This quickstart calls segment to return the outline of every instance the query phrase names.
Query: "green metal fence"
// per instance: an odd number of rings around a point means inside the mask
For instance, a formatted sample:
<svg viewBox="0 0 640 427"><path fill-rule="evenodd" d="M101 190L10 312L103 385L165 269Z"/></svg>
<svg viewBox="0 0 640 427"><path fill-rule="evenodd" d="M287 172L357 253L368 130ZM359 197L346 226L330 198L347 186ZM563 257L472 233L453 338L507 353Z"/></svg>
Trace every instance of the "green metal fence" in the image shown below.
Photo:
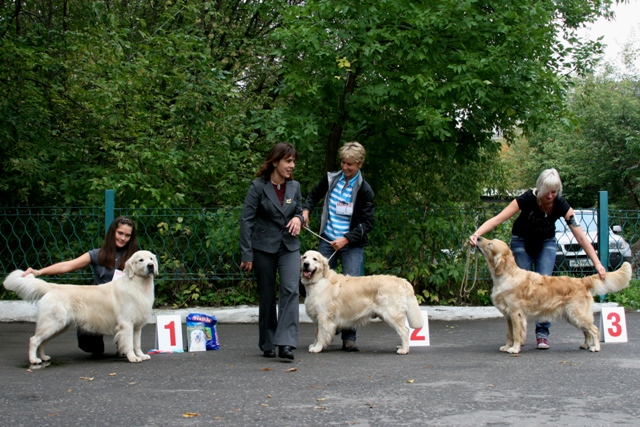
<svg viewBox="0 0 640 427"><path fill-rule="evenodd" d="M484 221L497 213L503 206L480 209L441 209L403 208L376 206L376 225L370 237L371 245L365 250L367 274L394 274L406 277L420 289L459 286L463 277L466 252L464 245L468 236ZM137 209L115 208L112 215L127 215L136 222L141 247L157 253L161 266L158 282L185 281L223 288L251 278L239 270L240 257L238 240L240 207L225 209ZM104 207L72 208L7 208L0 210L0 268L4 276L16 268L39 268L57 262L70 259L101 245L107 221ZM640 240L640 212L609 210L609 224L621 226L621 236L634 247ZM50 280L77 283L91 283L90 268ZM317 238L304 230L301 236L303 250L317 248ZM505 223L490 235L509 241L511 223ZM558 271L581 274L589 272L568 268L568 259ZM480 261L479 280L489 279L484 262ZM318 230L318 211L311 218L311 228ZM632 260L634 267L638 264L638 254L634 249ZM634 268L634 278L639 274Z"/></svg>

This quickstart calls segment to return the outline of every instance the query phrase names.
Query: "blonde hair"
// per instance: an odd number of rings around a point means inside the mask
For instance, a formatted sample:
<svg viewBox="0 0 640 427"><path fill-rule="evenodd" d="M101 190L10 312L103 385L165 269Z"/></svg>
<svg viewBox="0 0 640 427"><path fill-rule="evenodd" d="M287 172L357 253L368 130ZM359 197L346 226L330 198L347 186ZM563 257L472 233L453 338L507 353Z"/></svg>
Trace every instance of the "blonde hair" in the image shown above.
<svg viewBox="0 0 640 427"><path fill-rule="evenodd" d="M364 162L366 154L366 150L364 148L359 142L354 141L345 143L340 149L339 152L341 160L346 161L351 161L362 164Z"/></svg>
<svg viewBox="0 0 640 427"><path fill-rule="evenodd" d="M541 197L548 193L552 191L557 191L559 196L562 192L562 183L558 172L555 168L551 168L543 171L539 176L536 182L536 190L534 193L539 201Z"/></svg>

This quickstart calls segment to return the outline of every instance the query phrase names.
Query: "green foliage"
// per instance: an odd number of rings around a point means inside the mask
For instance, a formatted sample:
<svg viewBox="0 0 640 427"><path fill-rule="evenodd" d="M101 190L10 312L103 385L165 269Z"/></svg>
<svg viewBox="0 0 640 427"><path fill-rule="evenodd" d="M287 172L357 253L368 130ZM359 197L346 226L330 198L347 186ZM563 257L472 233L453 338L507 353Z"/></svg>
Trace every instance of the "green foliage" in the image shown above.
<svg viewBox="0 0 640 427"><path fill-rule="evenodd" d="M477 273L480 280L472 294L460 296L460 290L464 283L467 252L466 239L485 219L498 212L494 209L466 209L451 207L423 210L412 208L390 208L377 211L375 227L371 235L371 245L365 249L365 274L394 274L408 279L413 285L419 301L426 304L479 303L487 303L486 289L490 289L490 285L481 279L488 277L484 260L479 260ZM469 280L473 282L475 270L470 272Z"/></svg>
<svg viewBox="0 0 640 427"><path fill-rule="evenodd" d="M495 6L484 2L468 1L415 2L402 0L377 1L312 1L290 6L284 13L283 24L275 33L281 47L275 53L284 59L279 90L289 101L277 115L286 118L287 137L305 148L318 144L326 154L325 168L334 167L339 140L358 140L368 148L369 154L365 168L374 188L386 204L425 205L434 202L475 200L487 186L499 183L500 172L493 160L501 145L492 139L494 131L502 132L510 142L515 128L522 127L528 131L556 117L562 109L563 96L571 82L563 76L572 71L584 71L591 67L590 56L601 47L596 43L583 44L575 37L575 28L607 11L610 2L585 2L511 1ZM560 43L559 34L564 31L568 41Z"/></svg>
<svg viewBox="0 0 640 427"><path fill-rule="evenodd" d="M14 17L13 2L0 5L0 22L4 22L0 53L0 114L4 119L0 124L0 151L3 159L0 192L4 205L93 205L99 202L104 189L115 189L119 204L138 207L164 207L186 205L226 206L239 204L248 185L251 172L263 155L265 142L256 143L257 135L248 114L273 102L268 93L275 75L267 64L275 61L264 57L271 48L267 36L278 19L279 1L205 3L189 2L155 4L140 2L65 2L65 8L51 0L50 7L39 8L37 3L23 5L22 14Z"/></svg>
<svg viewBox="0 0 640 427"><path fill-rule="evenodd" d="M638 209L640 205L640 172L637 167L637 160L640 156L640 97L638 77L629 76L623 77L609 73L579 80L569 99L568 108L573 120L548 124L532 134L524 156L514 156L514 161L532 177L546 167L556 167L563 179L565 195L573 207L592 207L596 205L598 190L608 191L611 206L623 209Z"/></svg>
<svg viewBox="0 0 640 427"><path fill-rule="evenodd" d="M274 141L289 140L301 151L297 174L307 190L326 169L334 168L338 146L346 140L361 140L369 151L365 170L380 200L393 205L475 200L484 188L498 186L502 173L495 159L500 145L492 139L493 132L503 132L510 141L515 125L527 130L559 114L569 81L563 76L588 69L599 44L580 44L573 30L607 12L610 1L556 1L510 0L497 5L476 1L415 2L406 0L324 1L263 0L203 2L69 1L51 0L47 2L2 2L0 8L0 194L3 206L83 206L100 204L104 189L115 189L118 205L136 207L239 206L255 170ZM566 43L558 41L561 30L567 33Z"/></svg>
<svg viewBox="0 0 640 427"><path fill-rule="evenodd" d="M640 281L636 280L632 280L630 285L626 288L620 291L615 293L607 294L606 299L607 302L615 302L628 309L636 310L640 309Z"/></svg>

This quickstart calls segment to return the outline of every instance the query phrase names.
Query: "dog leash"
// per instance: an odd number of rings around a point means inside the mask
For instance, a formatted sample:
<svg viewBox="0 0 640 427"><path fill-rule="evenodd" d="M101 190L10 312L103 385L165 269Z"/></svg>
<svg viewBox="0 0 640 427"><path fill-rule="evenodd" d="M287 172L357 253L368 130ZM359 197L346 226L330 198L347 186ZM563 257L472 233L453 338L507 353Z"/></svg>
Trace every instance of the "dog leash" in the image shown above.
<svg viewBox="0 0 640 427"><path fill-rule="evenodd" d="M331 244L331 242L320 235L311 230L308 226L304 226L304 228L317 237L321 239L330 244ZM328 258L328 262L337 252L338 251L333 251L335 252Z"/></svg>
<svg viewBox="0 0 640 427"><path fill-rule="evenodd" d="M467 242L467 253L465 265L465 270L461 285L460 292L460 297L463 298L467 297L475 286L477 278L478 258L477 253L472 249L471 245ZM474 255L475 261L475 265L474 278L471 287L467 287L466 284L469 277L469 273L470 261L472 255Z"/></svg>

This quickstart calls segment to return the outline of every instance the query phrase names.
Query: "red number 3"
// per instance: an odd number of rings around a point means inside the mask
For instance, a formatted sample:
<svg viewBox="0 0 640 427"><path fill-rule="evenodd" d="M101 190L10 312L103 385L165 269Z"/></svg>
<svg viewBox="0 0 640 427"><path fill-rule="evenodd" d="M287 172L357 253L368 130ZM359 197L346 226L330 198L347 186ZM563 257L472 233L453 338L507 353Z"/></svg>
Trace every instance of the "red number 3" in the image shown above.
<svg viewBox="0 0 640 427"><path fill-rule="evenodd" d="M611 322L611 326L608 330L609 334L613 337L617 337L621 335L622 331L622 326L621 328L620 321L621 319L618 313L612 312L607 315L607 320Z"/></svg>

